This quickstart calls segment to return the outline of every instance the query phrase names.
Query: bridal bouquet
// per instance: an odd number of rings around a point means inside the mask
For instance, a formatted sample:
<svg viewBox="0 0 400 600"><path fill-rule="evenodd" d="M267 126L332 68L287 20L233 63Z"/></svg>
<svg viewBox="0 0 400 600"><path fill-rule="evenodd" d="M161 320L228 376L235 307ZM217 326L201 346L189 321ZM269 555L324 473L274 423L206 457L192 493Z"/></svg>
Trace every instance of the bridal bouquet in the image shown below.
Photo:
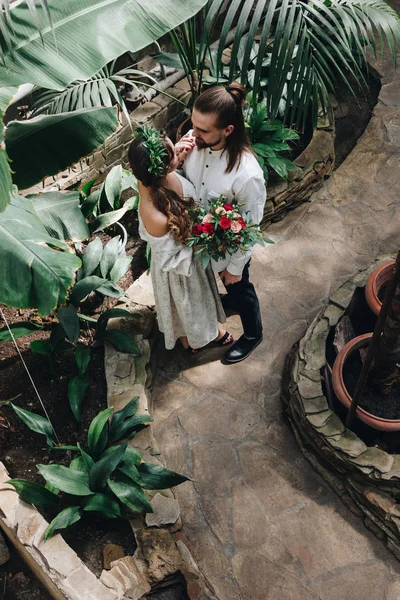
<svg viewBox="0 0 400 600"><path fill-rule="evenodd" d="M238 211L240 204L232 205L225 202L222 195L218 199L210 201L208 211L200 206L196 206L191 212L193 223L192 233L187 242L187 246L195 248L195 255L201 257L204 269L208 266L211 259L217 260L225 258L227 254L231 255L240 250L244 253L258 243L262 245L266 242L273 243L268 239L264 239L258 225L249 224L246 216L242 216Z"/></svg>

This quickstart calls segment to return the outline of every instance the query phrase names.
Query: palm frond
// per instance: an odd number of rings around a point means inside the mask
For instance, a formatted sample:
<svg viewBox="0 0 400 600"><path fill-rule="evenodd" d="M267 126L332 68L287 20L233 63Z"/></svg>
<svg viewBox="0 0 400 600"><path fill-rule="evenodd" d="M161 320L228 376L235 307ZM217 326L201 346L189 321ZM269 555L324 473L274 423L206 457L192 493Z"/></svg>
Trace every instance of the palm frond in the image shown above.
<svg viewBox="0 0 400 600"><path fill-rule="evenodd" d="M148 74L133 68L124 68L114 73L115 60L109 66L105 66L89 80L82 80L73 82L60 92L49 90L38 90L34 93L32 106L33 116L41 114L57 114L63 112L69 112L85 108L91 108L103 106L109 107L117 104L123 112L129 124L130 122L129 113L122 97L119 84L130 85L134 83L140 83L138 77L146 77L156 85L157 81ZM128 77L135 77L138 79L128 79Z"/></svg>
<svg viewBox="0 0 400 600"><path fill-rule="evenodd" d="M275 118L282 108L282 97L286 100L284 116L290 125L294 124L301 128L310 114L315 125L320 107L325 110L329 102L327 92L334 89L338 82L345 86L354 94L352 79L359 85L365 84L368 56L377 55L378 44L382 52L386 46L394 62L400 43L400 21L395 11L382 0L292 0L244 0L232 2L224 20L218 52L221 59L227 31L236 17L237 21L236 33L232 48L229 76L231 80L239 73L242 84L247 84L251 64L253 102L257 103L262 96L266 97L270 118ZM262 28L256 61L252 55L255 36ZM253 8L249 31L244 42L243 30ZM265 66L268 52L268 82L261 75ZM220 59L219 63L220 75L223 67Z"/></svg>

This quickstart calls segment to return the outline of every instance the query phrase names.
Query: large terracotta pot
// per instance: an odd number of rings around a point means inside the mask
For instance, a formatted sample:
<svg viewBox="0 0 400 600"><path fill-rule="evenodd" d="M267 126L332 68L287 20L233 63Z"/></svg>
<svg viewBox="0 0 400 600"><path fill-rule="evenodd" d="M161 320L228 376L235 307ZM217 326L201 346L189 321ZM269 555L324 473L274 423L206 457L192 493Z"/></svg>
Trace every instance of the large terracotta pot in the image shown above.
<svg viewBox="0 0 400 600"><path fill-rule="evenodd" d="M333 366L332 379L332 385L336 395L340 402L349 410L352 398L346 388L343 377L343 369L346 359L354 352L361 348L368 347L373 334L368 333L357 337L348 342L337 356ZM378 430L385 431L400 431L400 420L391 420L378 417L366 411L358 405L356 410L356 414L359 419L371 427Z"/></svg>
<svg viewBox="0 0 400 600"><path fill-rule="evenodd" d="M365 287L365 295L368 305L375 315L379 314L382 304L381 300L379 299L378 295L383 286L387 285L393 272L395 260L391 260L381 265L370 274Z"/></svg>

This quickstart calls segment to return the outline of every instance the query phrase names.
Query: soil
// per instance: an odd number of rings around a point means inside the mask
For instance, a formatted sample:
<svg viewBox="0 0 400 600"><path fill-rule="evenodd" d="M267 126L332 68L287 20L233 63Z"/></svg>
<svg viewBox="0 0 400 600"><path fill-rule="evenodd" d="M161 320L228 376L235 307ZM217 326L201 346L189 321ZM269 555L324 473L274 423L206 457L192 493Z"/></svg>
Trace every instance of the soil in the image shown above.
<svg viewBox="0 0 400 600"><path fill-rule="evenodd" d="M400 419L400 382L393 385L391 395L386 395L382 394L367 384L360 402L360 406L368 412L376 416L386 419ZM349 393L353 395L362 366L362 362L359 352L354 352L346 361L343 374L344 382Z"/></svg>

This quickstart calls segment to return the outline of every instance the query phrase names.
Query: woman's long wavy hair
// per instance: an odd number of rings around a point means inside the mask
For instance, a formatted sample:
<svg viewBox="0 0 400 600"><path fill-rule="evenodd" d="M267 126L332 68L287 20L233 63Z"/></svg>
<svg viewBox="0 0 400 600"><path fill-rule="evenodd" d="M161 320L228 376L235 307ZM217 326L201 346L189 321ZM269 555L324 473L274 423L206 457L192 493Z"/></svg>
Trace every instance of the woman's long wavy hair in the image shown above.
<svg viewBox="0 0 400 600"><path fill-rule="evenodd" d="M219 85L210 88L201 93L196 100L193 108L203 114L217 114L217 128L224 129L230 125L234 125L234 130L226 139L226 150L228 154L228 163L226 171L229 174L234 168L239 166L243 152L247 151L252 152L251 145L246 131L243 113L243 107L246 97L246 89L239 83L235 81L226 86Z"/></svg>
<svg viewBox="0 0 400 600"><path fill-rule="evenodd" d="M174 191L166 187L166 177L171 163L174 157L174 151L172 142L167 138L165 134L160 134L161 140L167 152L163 158L164 172L156 175L149 171L150 164L149 155L149 151L143 143L143 139L140 136L133 140L129 148L128 157L131 169L136 178L146 187L150 189L150 196L154 206L158 210L166 216L169 230L176 241L186 242L190 235L191 231L191 221L187 210L195 204L192 198L182 198Z"/></svg>

